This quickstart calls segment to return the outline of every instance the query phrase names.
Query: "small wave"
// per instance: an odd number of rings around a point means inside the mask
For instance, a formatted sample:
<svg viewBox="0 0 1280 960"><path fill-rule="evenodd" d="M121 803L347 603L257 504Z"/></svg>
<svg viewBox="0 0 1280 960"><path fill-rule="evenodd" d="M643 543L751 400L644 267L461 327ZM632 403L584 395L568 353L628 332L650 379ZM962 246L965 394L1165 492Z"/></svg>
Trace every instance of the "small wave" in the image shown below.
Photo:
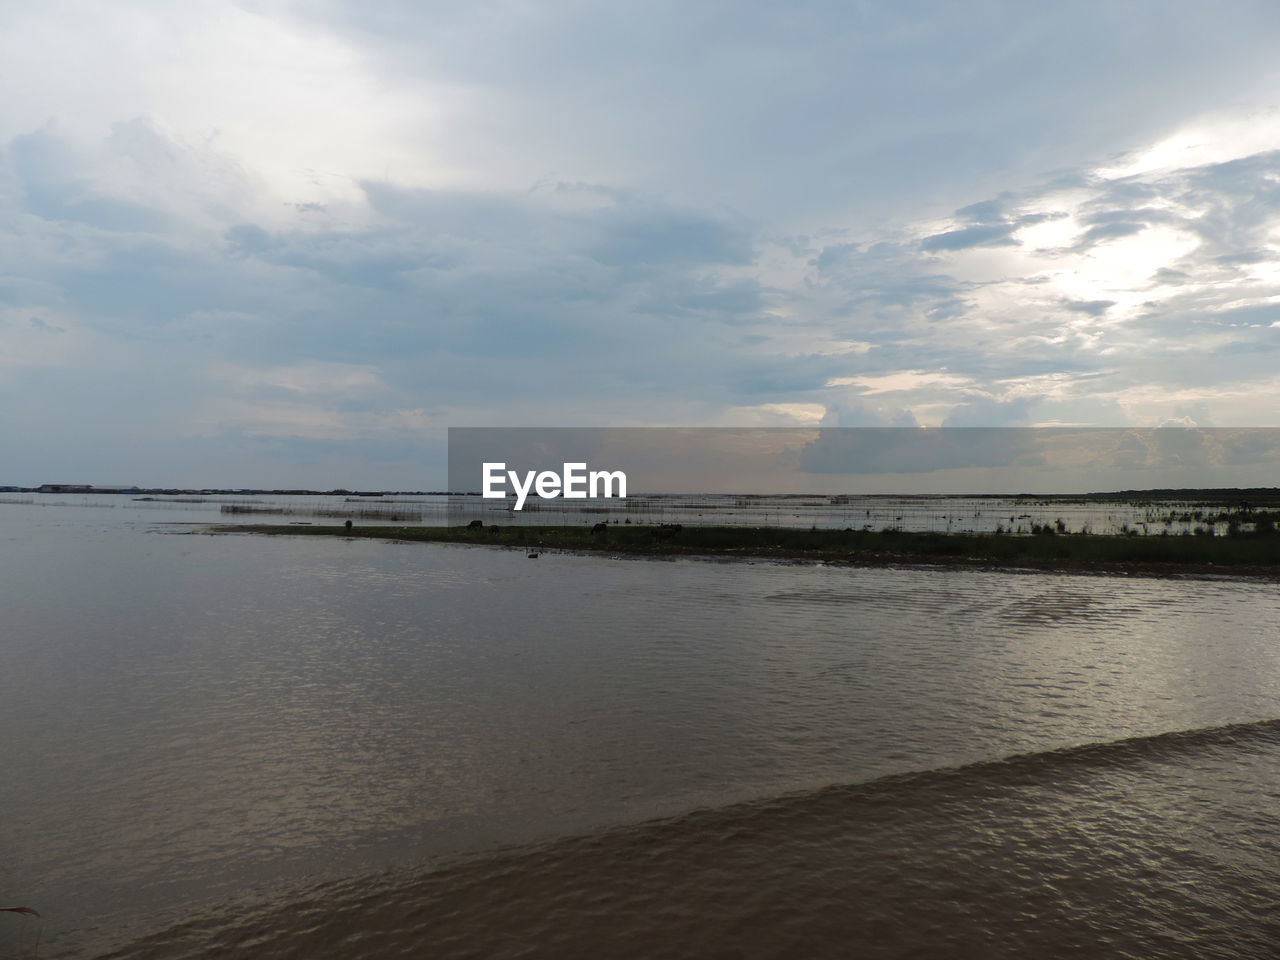
<svg viewBox="0 0 1280 960"><path fill-rule="evenodd" d="M998 759L959 766L893 775L865 783L833 786L815 792L815 796L831 791L900 790L909 784L950 783L963 780L1011 786L1033 782L1052 782L1073 771L1085 771L1090 768L1122 766L1135 763L1176 761L1197 751L1218 751L1280 746L1280 719L1264 719L1226 725L1169 732L1013 755Z"/></svg>
<svg viewBox="0 0 1280 960"><path fill-rule="evenodd" d="M255 909L207 916L155 934L109 956L114 960L253 958L502 957L769 958L792 956L890 958L931 956L1228 958L1269 955L1280 934L1273 903L1280 884L1280 840L1273 786L1280 770L1280 720L1264 720L1062 749L821 789L436 864L415 873L390 873L321 886ZM1212 842L1197 838L1195 824L1208 825ZM1223 790L1223 770L1236 780Z"/></svg>

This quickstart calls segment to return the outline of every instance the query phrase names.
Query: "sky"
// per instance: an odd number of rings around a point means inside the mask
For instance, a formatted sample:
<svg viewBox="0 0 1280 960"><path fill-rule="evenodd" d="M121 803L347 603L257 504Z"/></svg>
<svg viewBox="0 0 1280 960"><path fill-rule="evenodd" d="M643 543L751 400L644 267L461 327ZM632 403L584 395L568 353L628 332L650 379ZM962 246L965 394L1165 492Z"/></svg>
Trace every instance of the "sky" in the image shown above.
<svg viewBox="0 0 1280 960"><path fill-rule="evenodd" d="M458 492L543 499L552 510L561 488L583 497L593 475L611 474L629 497L662 494L976 495L1079 494L1142 490L1273 487L1280 472L1280 428L1094 427L816 427L451 428L448 432L448 490ZM454 521L467 523L475 516L475 502L464 496L450 502ZM549 484L546 497L537 492L536 479Z"/></svg>
<svg viewBox="0 0 1280 960"><path fill-rule="evenodd" d="M795 2L380 2L43 2L0 9L0 277L0 482L429 490L443 483L448 426L1280 426L1280 8L1269 2Z"/></svg>

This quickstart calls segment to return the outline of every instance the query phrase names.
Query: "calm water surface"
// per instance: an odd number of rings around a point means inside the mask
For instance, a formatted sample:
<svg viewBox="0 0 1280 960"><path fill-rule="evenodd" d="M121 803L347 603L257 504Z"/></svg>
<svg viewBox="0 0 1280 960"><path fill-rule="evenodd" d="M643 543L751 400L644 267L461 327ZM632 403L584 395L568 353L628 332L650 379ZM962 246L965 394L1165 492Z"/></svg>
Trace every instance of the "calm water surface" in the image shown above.
<svg viewBox="0 0 1280 960"><path fill-rule="evenodd" d="M1275 583L617 559L434 545L189 534L140 510L0 505L0 852L0 900L34 906L45 915L41 957L370 956L1073 956L1270 956L1280 930L1280 601ZM0 955L29 956L34 925L0 913Z"/></svg>

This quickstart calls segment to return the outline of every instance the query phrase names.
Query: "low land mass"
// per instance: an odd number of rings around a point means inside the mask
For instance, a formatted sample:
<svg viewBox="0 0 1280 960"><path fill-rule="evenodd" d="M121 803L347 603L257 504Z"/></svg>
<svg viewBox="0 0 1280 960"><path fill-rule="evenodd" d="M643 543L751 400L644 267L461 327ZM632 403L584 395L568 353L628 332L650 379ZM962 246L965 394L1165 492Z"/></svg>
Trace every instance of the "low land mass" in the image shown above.
<svg viewBox="0 0 1280 960"><path fill-rule="evenodd" d="M1280 535L1271 530L1230 536L1135 536L1056 533L1049 527L1034 535L802 529L759 527L610 524L594 530L589 526L545 526L423 527L294 524L222 525L211 528L214 532L381 539L408 542L451 543L525 549L531 551L557 550L657 557L752 558L869 565L920 564L998 568L1024 568L1151 575L1224 574L1280 578Z"/></svg>

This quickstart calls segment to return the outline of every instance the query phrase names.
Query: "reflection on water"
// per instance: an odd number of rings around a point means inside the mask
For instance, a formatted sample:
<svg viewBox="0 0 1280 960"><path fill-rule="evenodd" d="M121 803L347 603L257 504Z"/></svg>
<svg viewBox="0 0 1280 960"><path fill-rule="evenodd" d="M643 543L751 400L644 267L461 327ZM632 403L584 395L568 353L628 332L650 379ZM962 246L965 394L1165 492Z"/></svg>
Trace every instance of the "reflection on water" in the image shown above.
<svg viewBox="0 0 1280 960"><path fill-rule="evenodd" d="M242 913L216 912L138 941L119 954L121 960L238 955L374 958L387 956L704 958L855 957L1234 958L1273 956L1280 937L1275 901L1280 865L1274 786L1280 774L1280 728L1275 721L1034 754L952 770L925 772L729 807L473 858L425 872L403 872L324 886Z"/></svg>
<svg viewBox="0 0 1280 960"><path fill-rule="evenodd" d="M0 603L5 670L0 671L0 846L7 858L0 899L31 903L48 917L42 956L84 956L137 941L126 956L202 955L222 944L275 943L285 955L310 956L322 929L336 956L383 956L437 930L457 955L503 956L497 941L542 944L540 956L587 954L584 938L633 937L632 955L779 956L788 941L813 947L862 929L861 954L890 956L902 930L919 930L917 950L970 949L983 928L1033 951L1116 923L1136 957L1179 910L1203 926L1219 908L1237 920L1221 951L1263 936L1251 903L1275 888L1274 861L1245 851L1274 849L1276 733L1270 724L1150 753L1125 747L1029 767L988 765L1002 757L1276 718L1280 609L1272 583L597 558L430 545L148 534L119 523L44 510L38 520L0 520ZM1236 900L1210 884L1207 905L1189 898L1184 878L1208 868L1238 887ZM881 779L978 763L964 773ZM1119 909L1107 905L1133 888L1143 896ZM338 885L291 893L320 880Z"/></svg>

